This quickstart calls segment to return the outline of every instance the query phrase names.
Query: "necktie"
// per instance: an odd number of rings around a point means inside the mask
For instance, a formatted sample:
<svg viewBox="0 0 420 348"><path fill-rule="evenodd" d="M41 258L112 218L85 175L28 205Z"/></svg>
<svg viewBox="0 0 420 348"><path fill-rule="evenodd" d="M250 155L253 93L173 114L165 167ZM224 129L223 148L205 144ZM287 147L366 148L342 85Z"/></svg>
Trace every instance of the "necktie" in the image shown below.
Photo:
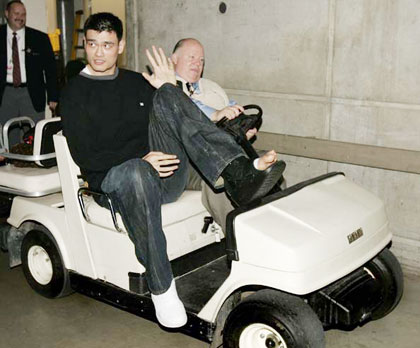
<svg viewBox="0 0 420 348"><path fill-rule="evenodd" d="M190 96L194 94L196 91L198 87L198 83L197 82L193 83L191 83L187 82L186 85L188 91Z"/></svg>
<svg viewBox="0 0 420 348"><path fill-rule="evenodd" d="M14 87L18 87L21 83L21 75L19 57L19 56L16 33L14 31L13 33L12 48L12 52L13 72L13 83Z"/></svg>

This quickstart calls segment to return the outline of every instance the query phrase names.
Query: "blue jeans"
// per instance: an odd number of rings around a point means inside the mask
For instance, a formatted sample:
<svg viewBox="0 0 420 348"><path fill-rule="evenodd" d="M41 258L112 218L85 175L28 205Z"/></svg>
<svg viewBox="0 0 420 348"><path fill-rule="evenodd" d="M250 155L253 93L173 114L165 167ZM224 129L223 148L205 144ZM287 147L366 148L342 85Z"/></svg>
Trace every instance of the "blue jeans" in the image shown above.
<svg viewBox="0 0 420 348"><path fill-rule="evenodd" d="M237 158L244 155L243 151L235 142L231 136L217 128L193 103L179 88L169 84L165 84L155 92L149 122L149 142L151 151L160 151L170 154L176 154L180 162L179 167L172 176L165 178L160 178L158 172L147 162L139 158L132 159L110 169L101 185L102 190L110 195L116 209L120 214L129 236L135 246L136 255L139 261L146 269L146 277L150 291L154 294L161 294L168 289L173 278L171 267L167 256L166 241L162 228L161 217L161 205L167 203L176 201L184 191L188 181L188 162L191 161L209 184L214 185L222 172L228 164Z"/></svg>

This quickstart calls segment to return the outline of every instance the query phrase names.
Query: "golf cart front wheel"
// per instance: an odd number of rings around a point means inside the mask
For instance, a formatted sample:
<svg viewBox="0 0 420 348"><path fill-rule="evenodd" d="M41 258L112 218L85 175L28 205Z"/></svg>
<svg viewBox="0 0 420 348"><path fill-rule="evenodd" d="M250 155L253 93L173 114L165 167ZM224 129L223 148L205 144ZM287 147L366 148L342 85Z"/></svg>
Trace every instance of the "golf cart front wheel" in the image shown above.
<svg viewBox="0 0 420 348"><path fill-rule="evenodd" d="M282 336L277 330L270 326L265 324L259 323L253 323L244 328L239 338L239 347L275 347L286 348L287 344L285 340Z"/></svg>
<svg viewBox="0 0 420 348"><path fill-rule="evenodd" d="M365 268L369 270L369 271L380 285L381 290L380 293L381 304L372 312L372 319L375 320L382 318L391 312L397 305L401 299L403 292L404 282L402 270L398 260L388 248L385 248L379 255L365 265Z"/></svg>
<svg viewBox="0 0 420 348"><path fill-rule="evenodd" d="M325 347L324 331L321 323L316 315L310 307L299 297L272 290L261 290L247 298L234 308L228 317L223 332L223 348L298 348L302 347L321 348Z"/></svg>
<svg viewBox="0 0 420 348"><path fill-rule="evenodd" d="M29 285L39 294L48 298L56 298L65 296L72 292L70 285L68 272L65 268L62 259L55 241L50 235L42 231L34 230L27 233L22 241L21 256L24 275Z"/></svg>

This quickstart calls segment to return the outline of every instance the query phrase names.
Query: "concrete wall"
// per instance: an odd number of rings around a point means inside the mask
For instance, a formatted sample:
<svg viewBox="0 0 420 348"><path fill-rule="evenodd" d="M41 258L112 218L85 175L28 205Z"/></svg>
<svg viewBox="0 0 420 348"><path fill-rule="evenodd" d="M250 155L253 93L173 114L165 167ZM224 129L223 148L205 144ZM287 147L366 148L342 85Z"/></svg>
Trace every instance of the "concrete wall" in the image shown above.
<svg viewBox="0 0 420 348"><path fill-rule="evenodd" d="M225 15L219 12L219 1L182 0L172 1L127 0L128 66L142 72L146 63L144 49L154 44L161 46L169 53L176 41L183 37L196 37L204 44L206 51L205 76L220 83L232 98L243 104L256 103L262 106L265 112L263 131L328 140L420 151L420 80L419 76L420 46L416 45L420 28L420 2L416 0L237 0L225 1L227 8ZM400 258L407 271L420 273L420 174L393 171L285 155L281 155L288 164L286 175L289 184L329 171L342 170L354 181L376 193L385 201L391 229L395 236L393 250Z"/></svg>
<svg viewBox="0 0 420 348"><path fill-rule="evenodd" d="M44 0L25 0L27 1L22 1L25 5L27 12L27 26L35 28L46 33L47 33L48 29L47 9L48 1Z"/></svg>

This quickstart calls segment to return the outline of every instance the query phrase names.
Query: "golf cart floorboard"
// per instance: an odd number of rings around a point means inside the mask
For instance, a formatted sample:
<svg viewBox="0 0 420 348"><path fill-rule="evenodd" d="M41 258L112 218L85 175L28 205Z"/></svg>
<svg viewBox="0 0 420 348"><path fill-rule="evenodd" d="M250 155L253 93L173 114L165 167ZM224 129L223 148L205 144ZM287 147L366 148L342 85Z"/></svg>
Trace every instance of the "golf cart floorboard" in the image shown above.
<svg viewBox="0 0 420 348"><path fill-rule="evenodd" d="M229 275L230 271L226 256L221 257L186 274L176 279L177 291L185 306L188 312L192 314L197 314L213 295ZM150 299L150 292L139 294L122 289L110 283L100 280L94 280L70 271L70 279L73 290L104 302L110 303L115 305L130 312L137 313L142 306L140 299ZM144 309L140 310L142 316L148 318L154 314Z"/></svg>
<svg viewBox="0 0 420 348"><path fill-rule="evenodd" d="M189 312L198 313L227 278L230 272L226 256L223 256L218 259L194 270L182 276L176 280L178 294Z"/></svg>
<svg viewBox="0 0 420 348"><path fill-rule="evenodd" d="M111 284L100 280L95 280L81 275L74 272L69 272L72 288L76 291L82 294L113 306L120 309L151 321L156 322L155 312L153 304L149 294L138 294L127 291ZM177 329L170 329L161 327L167 331L181 332L206 342L211 342L214 330L214 325L199 318L187 309L188 323L182 327Z"/></svg>
<svg viewBox="0 0 420 348"><path fill-rule="evenodd" d="M222 242L213 244L181 257L171 262L177 286L178 293L186 308L188 316L188 324L177 330L203 341L210 342L214 329L214 325L198 318L197 315L229 275L230 269L225 252L225 244L223 239ZM92 279L70 271L70 280L73 290L149 320L156 321L153 305L148 290L142 293L124 290L114 285L98 279ZM144 277L138 277L133 273L135 285L138 280L144 281ZM145 289L146 283L139 287Z"/></svg>

